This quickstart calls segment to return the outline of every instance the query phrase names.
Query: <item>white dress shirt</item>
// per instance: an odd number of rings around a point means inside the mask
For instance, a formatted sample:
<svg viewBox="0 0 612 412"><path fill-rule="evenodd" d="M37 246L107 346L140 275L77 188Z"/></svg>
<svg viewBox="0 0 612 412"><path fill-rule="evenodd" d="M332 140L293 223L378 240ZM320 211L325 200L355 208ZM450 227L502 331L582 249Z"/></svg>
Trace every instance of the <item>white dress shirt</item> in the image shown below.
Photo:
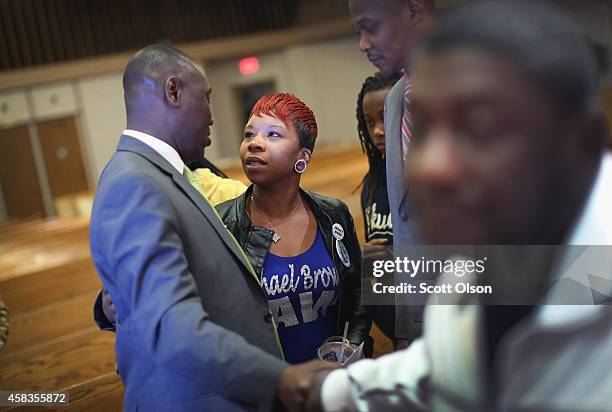
<svg viewBox="0 0 612 412"><path fill-rule="evenodd" d="M183 173L185 165L177 151L165 142L151 135L138 131L130 129L124 129L123 134L137 139L150 147L157 152L177 170L182 175Z"/></svg>

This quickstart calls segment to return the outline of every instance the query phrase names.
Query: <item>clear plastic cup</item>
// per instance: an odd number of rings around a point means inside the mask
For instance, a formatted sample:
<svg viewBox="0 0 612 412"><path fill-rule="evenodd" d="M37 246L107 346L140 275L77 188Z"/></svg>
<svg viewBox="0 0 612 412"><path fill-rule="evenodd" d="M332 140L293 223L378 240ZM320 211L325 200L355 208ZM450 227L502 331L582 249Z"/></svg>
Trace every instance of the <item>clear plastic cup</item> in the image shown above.
<svg viewBox="0 0 612 412"><path fill-rule="evenodd" d="M318 350L318 356L321 360L342 365L353 353L356 349L347 341L345 341L344 345L342 344L342 337L340 336L337 341L333 341L325 342ZM340 357L342 350L342 346L344 346L344 351L343 356L341 361ZM330 339L329 337L326 341Z"/></svg>

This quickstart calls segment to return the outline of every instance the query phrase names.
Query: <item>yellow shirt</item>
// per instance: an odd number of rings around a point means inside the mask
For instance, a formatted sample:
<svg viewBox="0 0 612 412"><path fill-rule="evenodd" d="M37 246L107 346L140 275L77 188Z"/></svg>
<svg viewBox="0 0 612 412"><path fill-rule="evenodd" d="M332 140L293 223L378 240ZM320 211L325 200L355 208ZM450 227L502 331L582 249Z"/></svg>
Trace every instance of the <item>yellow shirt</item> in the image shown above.
<svg viewBox="0 0 612 412"><path fill-rule="evenodd" d="M203 192L211 204L215 206L225 201L238 197L246 190L247 186L241 182L233 179L220 177L213 173L207 168L200 168L193 171Z"/></svg>

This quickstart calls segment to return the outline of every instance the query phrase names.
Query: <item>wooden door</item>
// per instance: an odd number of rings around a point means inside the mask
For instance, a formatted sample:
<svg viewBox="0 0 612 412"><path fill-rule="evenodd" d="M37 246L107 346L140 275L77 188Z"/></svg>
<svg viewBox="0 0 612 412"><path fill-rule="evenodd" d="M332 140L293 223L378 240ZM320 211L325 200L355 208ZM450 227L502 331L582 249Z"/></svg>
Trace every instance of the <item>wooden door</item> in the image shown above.
<svg viewBox="0 0 612 412"><path fill-rule="evenodd" d="M9 219L40 217L45 216L45 210L35 165L32 147L27 125L8 129L0 130L0 181L7 213Z"/></svg>
<svg viewBox="0 0 612 412"><path fill-rule="evenodd" d="M57 119L38 123L37 128L51 192L53 199L88 190L88 185L77 129L75 117Z"/></svg>

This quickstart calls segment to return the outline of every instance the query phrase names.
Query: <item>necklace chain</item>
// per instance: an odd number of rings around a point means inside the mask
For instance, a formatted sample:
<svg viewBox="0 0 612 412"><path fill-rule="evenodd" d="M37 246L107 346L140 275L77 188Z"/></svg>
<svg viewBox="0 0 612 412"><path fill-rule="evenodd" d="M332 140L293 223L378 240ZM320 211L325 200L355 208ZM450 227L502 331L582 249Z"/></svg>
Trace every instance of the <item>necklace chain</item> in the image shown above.
<svg viewBox="0 0 612 412"><path fill-rule="evenodd" d="M252 194L251 192L250 200L256 210L257 209L261 214L270 228L273 230L273 239L274 243L276 243L282 238L278 233L277 229L272 224L267 216L262 209L258 207L255 201L253 192ZM302 203L301 198L300 196L300 200L296 205L295 207L286 218L290 218Z"/></svg>

